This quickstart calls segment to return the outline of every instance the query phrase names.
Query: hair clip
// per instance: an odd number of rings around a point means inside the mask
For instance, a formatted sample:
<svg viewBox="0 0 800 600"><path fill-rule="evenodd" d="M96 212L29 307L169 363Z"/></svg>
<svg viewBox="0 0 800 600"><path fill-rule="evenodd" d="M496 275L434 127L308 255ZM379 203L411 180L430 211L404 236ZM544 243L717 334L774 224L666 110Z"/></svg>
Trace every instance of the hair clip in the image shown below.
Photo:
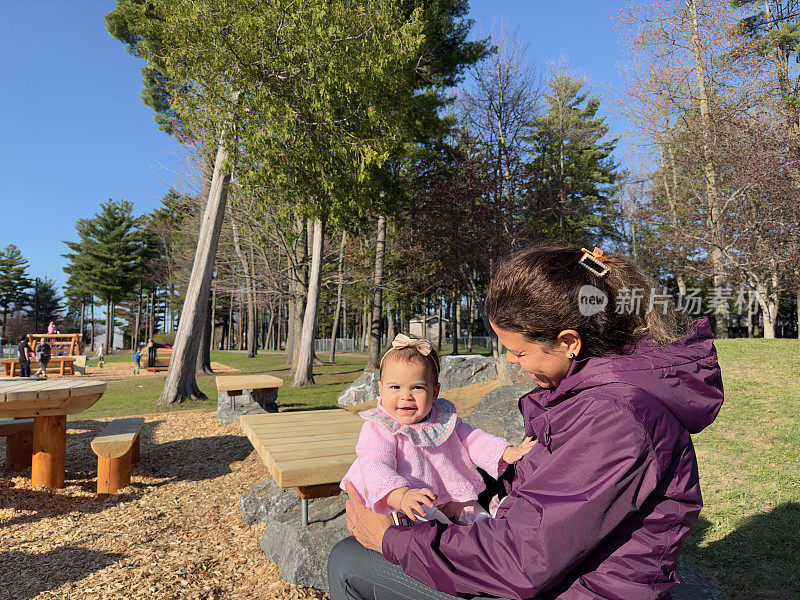
<svg viewBox="0 0 800 600"><path fill-rule="evenodd" d="M603 252L600 248L595 247L594 251L590 251L584 248L581 248L583 254L579 260L579 263L594 274L601 277L608 273L609 269L604 263L609 260L603 256Z"/></svg>

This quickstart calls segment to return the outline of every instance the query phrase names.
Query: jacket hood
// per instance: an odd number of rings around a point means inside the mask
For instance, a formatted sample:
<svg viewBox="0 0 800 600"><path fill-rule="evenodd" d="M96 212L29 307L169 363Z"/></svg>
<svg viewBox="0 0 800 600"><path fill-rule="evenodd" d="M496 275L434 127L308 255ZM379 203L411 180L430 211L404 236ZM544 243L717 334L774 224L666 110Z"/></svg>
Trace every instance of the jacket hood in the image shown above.
<svg viewBox="0 0 800 600"><path fill-rule="evenodd" d="M692 322L688 333L682 338L664 347L659 347L651 340L646 338L639 341L633 353L625 355L616 354L574 361L568 374L555 389L540 391L528 397L545 410L578 393L602 385L623 383L642 389L655 397L672 412L690 433L697 433L714 421L723 403L723 385L709 320L705 317Z"/></svg>

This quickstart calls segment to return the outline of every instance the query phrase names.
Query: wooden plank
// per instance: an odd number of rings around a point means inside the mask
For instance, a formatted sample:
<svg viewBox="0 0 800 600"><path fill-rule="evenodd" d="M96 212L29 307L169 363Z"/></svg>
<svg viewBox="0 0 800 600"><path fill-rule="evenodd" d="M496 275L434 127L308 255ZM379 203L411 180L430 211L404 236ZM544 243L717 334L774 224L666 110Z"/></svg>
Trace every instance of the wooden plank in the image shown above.
<svg viewBox="0 0 800 600"><path fill-rule="evenodd" d="M300 449L311 445L316 448L326 447L324 448L332 447L339 445L345 446L350 445L354 448L358 438L358 434L354 434L349 433L333 434L322 436L313 436L313 441L305 440L299 440L296 438L275 440L270 446L271 450L275 452Z"/></svg>
<svg viewBox="0 0 800 600"><path fill-rule="evenodd" d="M97 455L109 459L113 459L121 457L130 450L137 435L144 421L143 417L127 418L117 419L108 424L91 442L91 447Z"/></svg>
<svg viewBox="0 0 800 600"><path fill-rule="evenodd" d="M351 432L360 432L363 423L355 422L353 423L334 423L310 425L288 425L281 427L258 425L248 429L262 437L267 437L271 436L280 437L284 437L303 436L322 433Z"/></svg>
<svg viewBox="0 0 800 600"><path fill-rule="evenodd" d="M216 376L216 384L218 391L259 389L266 388L276 388L281 387L285 384L282 379L269 375L244 375L240 376Z"/></svg>
<svg viewBox="0 0 800 600"><path fill-rule="evenodd" d="M291 461L281 464L276 483L282 487L293 487L325 484L340 481L345 474L356 457L355 451L353 454L321 458L312 462L307 460Z"/></svg>
<svg viewBox="0 0 800 600"><path fill-rule="evenodd" d="M20 432L30 430L32 432L34 420L33 418L27 418L25 419L20 419L0 422L0 436L6 436L13 435Z"/></svg>

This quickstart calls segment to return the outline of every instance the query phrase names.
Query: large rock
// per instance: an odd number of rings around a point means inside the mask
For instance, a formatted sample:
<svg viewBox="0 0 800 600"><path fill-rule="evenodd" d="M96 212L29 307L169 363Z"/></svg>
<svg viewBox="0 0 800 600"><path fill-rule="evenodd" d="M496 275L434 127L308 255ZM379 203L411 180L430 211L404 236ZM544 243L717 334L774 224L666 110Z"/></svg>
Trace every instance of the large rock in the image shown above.
<svg viewBox="0 0 800 600"><path fill-rule="evenodd" d="M442 356L440 363L440 376L441 388L440 393L450 389L462 387L473 384L493 380L497 375L497 369L496 362L493 358L477 355Z"/></svg>
<svg viewBox="0 0 800 600"><path fill-rule="evenodd" d="M270 478L252 486L249 493L240 499L240 511L245 525L249 527L258 522L267 522L272 519L282 518L282 515L298 509L300 502L299 495L291 488L284 489L280 487Z"/></svg>
<svg viewBox="0 0 800 600"><path fill-rule="evenodd" d="M339 406L343 407L355 405L370 401L376 400L378 393L378 382L379 376L377 372L364 372L347 388L340 393L337 400Z"/></svg>
<svg viewBox="0 0 800 600"><path fill-rule="evenodd" d="M524 429L522 417L519 411L518 404L519 398L532 390L534 386L528 385L510 385L496 388L479 401L469 417L465 419L471 426L482 429L490 433L504 438L515 444L521 442L524 437Z"/></svg>
<svg viewBox="0 0 800 600"><path fill-rule="evenodd" d="M262 520L267 525L260 546L266 557L277 564L284 579L291 583L327 591L327 558L334 545L349 535L346 528L345 495L309 500L309 526L302 526L300 522L300 497L292 490L285 490L279 487L271 479L252 486L249 494L240 499L240 508L245 524L251 525Z"/></svg>
<svg viewBox="0 0 800 600"><path fill-rule="evenodd" d="M227 425L238 421L240 415L273 413L278 412L277 399L277 391L268 393L258 390L243 390L240 396L229 396L226 391L219 391L217 415L221 425Z"/></svg>
<svg viewBox="0 0 800 600"><path fill-rule="evenodd" d="M726 595L716 587L699 577L684 560L679 559L677 571L681 583L671 591L672 600L728 600Z"/></svg>

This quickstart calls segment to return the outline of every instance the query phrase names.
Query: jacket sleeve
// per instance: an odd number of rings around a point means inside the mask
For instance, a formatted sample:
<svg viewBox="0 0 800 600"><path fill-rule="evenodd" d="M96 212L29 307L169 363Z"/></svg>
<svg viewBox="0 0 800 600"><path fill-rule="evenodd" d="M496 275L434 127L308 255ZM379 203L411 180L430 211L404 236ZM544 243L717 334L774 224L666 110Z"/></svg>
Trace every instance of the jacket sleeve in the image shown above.
<svg viewBox="0 0 800 600"><path fill-rule="evenodd" d="M392 508L379 501L392 490L409 485L408 481L397 473L396 445L396 438L382 426L376 423L367 421L362 427L356 449L362 477L367 495L365 502L368 507L372 509L377 508L379 512L391 512Z"/></svg>
<svg viewBox="0 0 800 600"><path fill-rule="evenodd" d="M383 539L382 553L390 561L400 565L405 573L434 589L450 594L490 595L518 599L530 598L555 585L586 558L627 516L638 509L657 485L658 466L643 428L630 412L616 407L613 402L594 399L586 410L585 425L561 446L553 450L526 479L517 481L506 501L508 507L499 518L481 519L470 527L421 523L409 528L390 527Z"/></svg>
<svg viewBox="0 0 800 600"><path fill-rule="evenodd" d="M503 451L512 444L506 440L488 433L482 429L473 428L458 417L455 432L466 449L469 457L473 464L487 472L492 478L497 479L508 464L501 462Z"/></svg>

